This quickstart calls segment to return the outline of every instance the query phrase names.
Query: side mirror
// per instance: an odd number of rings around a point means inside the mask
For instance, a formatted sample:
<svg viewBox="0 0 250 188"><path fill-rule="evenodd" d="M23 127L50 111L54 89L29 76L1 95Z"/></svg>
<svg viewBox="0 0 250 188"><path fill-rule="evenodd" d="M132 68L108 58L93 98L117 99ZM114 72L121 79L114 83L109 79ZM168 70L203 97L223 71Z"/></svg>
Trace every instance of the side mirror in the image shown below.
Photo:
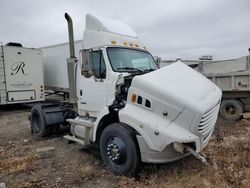
<svg viewBox="0 0 250 188"><path fill-rule="evenodd" d="M86 78L90 78L93 74L93 72L91 68L91 64L90 51L88 50L83 50L82 53L82 65L81 74L85 76Z"/></svg>
<svg viewBox="0 0 250 188"><path fill-rule="evenodd" d="M161 58L157 56L153 56L153 58L158 68L160 68Z"/></svg>

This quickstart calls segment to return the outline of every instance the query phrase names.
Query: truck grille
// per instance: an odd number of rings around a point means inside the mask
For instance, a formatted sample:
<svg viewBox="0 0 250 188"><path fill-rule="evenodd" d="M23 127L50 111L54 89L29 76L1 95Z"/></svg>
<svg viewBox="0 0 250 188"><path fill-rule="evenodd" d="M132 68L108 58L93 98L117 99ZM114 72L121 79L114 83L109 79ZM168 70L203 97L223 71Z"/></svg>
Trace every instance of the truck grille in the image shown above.
<svg viewBox="0 0 250 188"><path fill-rule="evenodd" d="M220 103L219 101L215 106L206 112L205 112L201 118L200 123L198 127L198 132L202 134L203 136L203 145L206 145L208 142L213 130L214 126L216 122L219 109Z"/></svg>

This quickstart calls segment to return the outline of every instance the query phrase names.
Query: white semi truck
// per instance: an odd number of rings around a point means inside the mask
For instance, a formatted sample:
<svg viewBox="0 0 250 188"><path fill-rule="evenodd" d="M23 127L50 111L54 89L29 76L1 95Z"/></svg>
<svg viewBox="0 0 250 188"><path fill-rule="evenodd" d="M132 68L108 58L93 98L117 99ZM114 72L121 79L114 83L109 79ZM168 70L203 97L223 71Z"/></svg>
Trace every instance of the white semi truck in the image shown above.
<svg viewBox="0 0 250 188"><path fill-rule="evenodd" d="M177 160L191 154L205 162L205 158L199 154L207 144L212 134L217 117L222 94L220 89L212 82L183 63L178 62L164 68L158 69L151 55L140 41L134 31L123 23L90 15L86 15L86 27L83 37L83 47L79 52L79 60L75 56L73 26L70 16L66 12L65 17L68 22L70 49L70 56L67 60L67 72L59 73L60 67L54 67L53 62L47 64L62 79L68 78L70 102L66 102L38 105L33 108L30 116L31 128L35 135L41 137L49 135L53 126L70 124L70 134L63 137L64 138L86 146L90 144L95 144L99 146L102 160L108 169L119 175L131 175L138 172L141 162L158 163L163 163ZM66 62L59 66L66 66Z"/></svg>
<svg viewBox="0 0 250 188"><path fill-rule="evenodd" d="M42 52L39 50L31 48L24 48L21 44L17 43L9 43L6 45L0 44L0 106L8 104L24 103L44 101L44 90L43 73L42 56Z"/></svg>

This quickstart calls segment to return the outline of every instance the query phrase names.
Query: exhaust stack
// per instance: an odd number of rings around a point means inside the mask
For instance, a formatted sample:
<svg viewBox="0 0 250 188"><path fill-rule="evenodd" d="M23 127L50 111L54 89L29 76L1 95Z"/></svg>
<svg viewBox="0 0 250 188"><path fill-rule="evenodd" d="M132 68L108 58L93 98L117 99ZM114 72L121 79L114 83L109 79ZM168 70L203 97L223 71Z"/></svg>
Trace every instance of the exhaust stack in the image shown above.
<svg viewBox="0 0 250 188"><path fill-rule="evenodd" d="M78 103L77 102L76 97L76 87L75 70L75 64L77 61L76 57L75 56L74 40L73 27L73 23L71 17L70 18L69 14L65 13L65 19L67 20L68 26L69 43L70 57L68 58L67 59L68 79L69 89L69 94L70 102L74 104Z"/></svg>
<svg viewBox="0 0 250 188"><path fill-rule="evenodd" d="M65 13L65 19L67 20L68 26L69 43L70 49L70 58L75 58L75 54L74 41L73 25L72 19L71 18L69 14Z"/></svg>

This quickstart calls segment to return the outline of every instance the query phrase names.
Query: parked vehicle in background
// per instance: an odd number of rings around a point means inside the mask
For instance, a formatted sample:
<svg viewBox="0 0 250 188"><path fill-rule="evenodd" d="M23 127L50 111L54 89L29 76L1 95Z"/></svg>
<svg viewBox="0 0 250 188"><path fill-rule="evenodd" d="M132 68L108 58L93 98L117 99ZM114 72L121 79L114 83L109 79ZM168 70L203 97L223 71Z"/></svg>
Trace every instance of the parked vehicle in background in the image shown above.
<svg viewBox="0 0 250 188"><path fill-rule="evenodd" d="M199 67L199 71L209 79L215 83L219 87L220 87L223 92L222 96L223 100L220 109L220 113L223 118L230 120L237 120L241 118L243 112L250 112L250 68L249 70L250 62L250 56L246 56L236 59L226 60L220 61L202 62Z"/></svg>
<svg viewBox="0 0 250 188"><path fill-rule="evenodd" d="M43 60L44 80L46 92L48 94L62 94L66 97L69 93L69 89L67 64L67 58L70 56L69 51L69 43L67 42L68 43L57 44L39 48L43 53ZM78 60L80 58L79 53L80 51L83 47L83 41L81 40L77 40L79 41L75 41L75 53Z"/></svg>
<svg viewBox="0 0 250 188"><path fill-rule="evenodd" d="M237 120L242 117L242 113L246 112L250 112L250 55L249 55L235 59L223 60L216 61L212 60L212 56L203 56L198 60L179 60L182 62L193 68L198 71L209 79L217 85L223 92L222 99L222 103L220 109L220 115L224 118L230 120ZM160 61L160 67L165 67L163 66L169 65L177 61L175 60L173 61Z"/></svg>
<svg viewBox="0 0 250 188"><path fill-rule="evenodd" d="M5 45L0 42L0 105L35 102L44 101L44 90L42 56L42 52L39 50L31 48L24 48L21 44L17 43L9 43Z"/></svg>

